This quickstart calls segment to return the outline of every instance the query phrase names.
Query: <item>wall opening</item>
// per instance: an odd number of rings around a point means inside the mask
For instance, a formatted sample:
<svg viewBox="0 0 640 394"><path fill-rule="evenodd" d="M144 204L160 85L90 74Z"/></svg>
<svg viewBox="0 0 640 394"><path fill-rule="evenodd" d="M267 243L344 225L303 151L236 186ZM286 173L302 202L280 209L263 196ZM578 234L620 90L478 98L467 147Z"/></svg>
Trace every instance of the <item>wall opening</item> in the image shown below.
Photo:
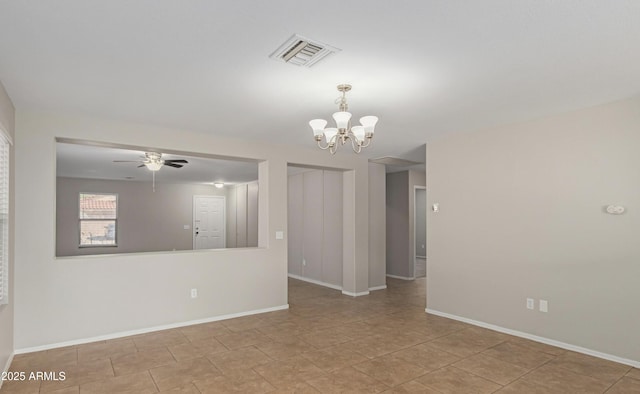
<svg viewBox="0 0 640 394"><path fill-rule="evenodd" d="M191 153L161 150L150 147L135 147L59 139L56 144L56 257L84 255L190 250L205 248L229 248L258 247L259 161L199 155ZM224 203L219 220L210 222L206 231L194 221L207 218L208 211L203 208L197 213L204 218L195 218L194 196L218 197ZM117 195L117 217L88 220L82 216L90 208L92 213L104 213L106 201L93 201L88 209L78 196L88 195ZM214 234L222 236L215 242L201 242L197 239ZM89 235L87 223L101 225L93 225Z"/></svg>
<svg viewBox="0 0 640 394"><path fill-rule="evenodd" d="M426 266L427 262L426 255L426 188L416 186L414 189L414 241L415 248L414 249L414 278L426 277Z"/></svg>

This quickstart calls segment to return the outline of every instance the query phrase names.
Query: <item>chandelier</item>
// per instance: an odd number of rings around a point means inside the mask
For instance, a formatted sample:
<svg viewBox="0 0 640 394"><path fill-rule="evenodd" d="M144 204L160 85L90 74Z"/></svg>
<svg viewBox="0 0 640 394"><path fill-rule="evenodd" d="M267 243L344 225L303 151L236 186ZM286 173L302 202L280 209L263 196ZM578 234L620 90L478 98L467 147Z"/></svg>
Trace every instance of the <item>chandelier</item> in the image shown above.
<svg viewBox="0 0 640 394"><path fill-rule="evenodd" d="M339 112L334 112L333 117L336 123L337 128L325 128L327 121L323 119L315 119L310 121L309 124L313 130L313 134L319 148L324 150L329 149L331 154L335 154L338 148L350 141L352 148L355 153L360 153L362 149L369 146L373 137L375 125L379 119L375 116L365 116L360 119L360 125L356 126L352 126L350 121L352 114L347 111L348 107L345 94L353 88L348 84L341 84L336 87L343 94L335 101L339 106Z"/></svg>

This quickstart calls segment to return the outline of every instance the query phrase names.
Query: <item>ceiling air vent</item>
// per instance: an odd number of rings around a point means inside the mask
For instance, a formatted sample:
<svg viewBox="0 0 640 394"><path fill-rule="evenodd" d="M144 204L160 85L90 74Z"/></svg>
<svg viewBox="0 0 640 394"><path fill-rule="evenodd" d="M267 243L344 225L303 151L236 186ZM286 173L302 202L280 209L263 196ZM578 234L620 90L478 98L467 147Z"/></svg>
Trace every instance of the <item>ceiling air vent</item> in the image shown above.
<svg viewBox="0 0 640 394"><path fill-rule="evenodd" d="M332 53L340 51L339 49L317 41L309 39L299 35L293 35L275 51L270 56L270 58L279 61L298 66L311 67L319 61Z"/></svg>

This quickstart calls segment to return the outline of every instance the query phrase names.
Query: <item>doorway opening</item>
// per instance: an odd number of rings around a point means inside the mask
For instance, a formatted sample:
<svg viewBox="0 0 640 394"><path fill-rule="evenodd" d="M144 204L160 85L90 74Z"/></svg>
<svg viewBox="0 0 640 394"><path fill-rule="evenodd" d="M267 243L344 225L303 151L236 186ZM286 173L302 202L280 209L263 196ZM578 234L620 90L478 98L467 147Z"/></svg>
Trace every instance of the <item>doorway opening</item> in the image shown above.
<svg viewBox="0 0 640 394"><path fill-rule="evenodd" d="M427 272L426 266L427 262L426 255L426 211L427 207L426 196L426 187L416 186L414 188L414 241L414 277L417 278L425 277Z"/></svg>

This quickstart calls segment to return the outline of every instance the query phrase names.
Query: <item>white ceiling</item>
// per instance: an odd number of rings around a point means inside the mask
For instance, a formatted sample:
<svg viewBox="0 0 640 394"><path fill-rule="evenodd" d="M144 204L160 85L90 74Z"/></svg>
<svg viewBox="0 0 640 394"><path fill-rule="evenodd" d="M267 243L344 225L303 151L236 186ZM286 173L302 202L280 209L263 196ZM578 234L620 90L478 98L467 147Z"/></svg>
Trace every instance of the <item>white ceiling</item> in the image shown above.
<svg viewBox="0 0 640 394"><path fill-rule="evenodd" d="M86 145L57 142L56 147L57 155L56 170L57 176L64 177L152 182L152 173L145 167L137 167L142 163L113 163L114 160L138 161L143 160L145 151L139 150ZM164 166L156 172L155 181L159 183L185 183L210 184L214 182L222 182L226 184L235 184L249 182L258 179L258 163L199 157L162 152L162 159L184 159L189 162L181 168L175 168Z"/></svg>
<svg viewBox="0 0 640 394"><path fill-rule="evenodd" d="M351 83L355 89L347 96L355 118L372 113L380 117L373 147L366 151L367 158L388 155L423 161L421 145L446 133L472 131L503 124L518 122L639 95L640 87L640 0L568 0L398 1L328 0L320 1L100 0L0 1L0 77L18 110L37 109L89 114L256 140L285 140L293 144L314 146L307 120L330 115L335 110L336 84ZM267 56L295 32L342 49L309 69L278 63Z"/></svg>

